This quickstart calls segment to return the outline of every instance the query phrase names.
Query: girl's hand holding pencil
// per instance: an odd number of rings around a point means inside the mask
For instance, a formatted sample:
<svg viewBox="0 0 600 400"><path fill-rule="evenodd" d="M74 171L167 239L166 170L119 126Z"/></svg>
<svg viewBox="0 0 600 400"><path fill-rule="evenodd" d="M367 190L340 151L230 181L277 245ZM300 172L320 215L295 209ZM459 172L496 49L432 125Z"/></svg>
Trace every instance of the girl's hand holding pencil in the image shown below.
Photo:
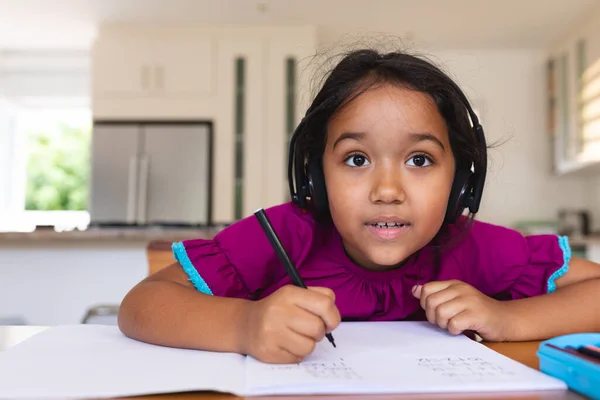
<svg viewBox="0 0 600 400"><path fill-rule="evenodd" d="M281 288L262 300L249 302L246 321L243 325L244 332L240 336L244 338L243 348L245 353L263 362L270 363L296 363L302 361L304 357L312 353L317 343L340 324L341 318L339 311L335 304L335 295L331 289L318 287L301 288L292 285L288 285Z"/></svg>

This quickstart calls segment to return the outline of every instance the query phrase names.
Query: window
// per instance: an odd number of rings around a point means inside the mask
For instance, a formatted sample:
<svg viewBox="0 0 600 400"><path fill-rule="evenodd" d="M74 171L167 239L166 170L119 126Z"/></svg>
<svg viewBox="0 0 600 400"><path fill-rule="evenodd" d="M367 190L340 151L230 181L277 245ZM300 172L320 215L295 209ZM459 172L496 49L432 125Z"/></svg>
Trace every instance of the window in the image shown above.
<svg viewBox="0 0 600 400"><path fill-rule="evenodd" d="M581 120L581 135L583 143L583 153L588 157L592 159L598 159L600 156L600 59L597 60L583 71L581 78L580 105L579 117Z"/></svg>
<svg viewBox="0 0 600 400"><path fill-rule="evenodd" d="M87 209L88 201L88 180L90 161L90 150L91 126L89 112L73 110L68 111L46 112L34 111L25 116L22 127L27 139L27 161L26 168L27 172L25 200L25 209L39 211L83 211Z"/></svg>
<svg viewBox="0 0 600 400"><path fill-rule="evenodd" d="M568 95L569 91L568 82L569 73L568 68L568 56L565 54L560 57L558 66L559 78L559 107L560 111L559 120L560 122L559 127L563 145L563 159L570 159L574 149L574 144L572 139L571 141L570 122L570 111Z"/></svg>
<svg viewBox="0 0 600 400"><path fill-rule="evenodd" d="M40 225L54 226L58 230L84 228L89 224L88 201L91 129L92 125L90 110L86 108L74 109L51 109L29 108L17 112L15 130L15 158L11 169L13 186L11 203L15 205L13 227L18 230L31 230Z"/></svg>
<svg viewBox="0 0 600 400"><path fill-rule="evenodd" d="M583 137L584 132L583 128L584 124L583 117L582 119L583 104L581 97L584 87L584 75L587 67L586 50L586 41L582 39L577 42L576 49L576 61L577 65L576 67L577 73L576 77L577 81L577 92L578 94L576 103L577 111L576 121L577 123L577 131L575 145L575 149L576 153L581 153L584 149L585 138Z"/></svg>
<svg viewBox="0 0 600 400"><path fill-rule="evenodd" d="M0 230L29 231L40 225L55 226L56 230L79 228L85 228L89 222L87 207L88 195L89 145L92 121L89 90L90 56L88 52L70 51L1 51L0 58L4 61L0 65L0 155Z"/></svg>

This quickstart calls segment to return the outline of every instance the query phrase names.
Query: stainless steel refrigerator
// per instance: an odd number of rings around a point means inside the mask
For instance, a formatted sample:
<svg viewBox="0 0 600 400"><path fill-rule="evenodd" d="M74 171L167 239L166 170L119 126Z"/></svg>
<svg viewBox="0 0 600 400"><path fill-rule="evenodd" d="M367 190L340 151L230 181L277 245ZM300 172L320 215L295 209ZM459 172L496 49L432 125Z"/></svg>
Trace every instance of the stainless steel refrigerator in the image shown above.
<svg viewBox="0 0 600 400"><path fill-rule="evenodd" d="M115 225L163 225L202 226L211 224L212 158L212 124L208 122L130 122L96 121L93 130L91 156L90 216L92 225L106 226Z"/></svg>

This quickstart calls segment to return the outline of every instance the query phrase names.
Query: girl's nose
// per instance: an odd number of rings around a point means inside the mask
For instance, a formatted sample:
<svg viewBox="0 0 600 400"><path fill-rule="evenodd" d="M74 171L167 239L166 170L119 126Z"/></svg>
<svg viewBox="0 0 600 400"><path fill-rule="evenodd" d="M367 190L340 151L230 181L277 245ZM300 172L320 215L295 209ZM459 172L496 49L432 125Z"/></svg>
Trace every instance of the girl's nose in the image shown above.
<svg viewBox="0 0 600 400"><path fill-rule="evenodd" d="M404 202L406 198L406 194L402 184L401 173L394 168L381 168L380 170L376 170L373 178L373 182L369 200L373 203L392 204L397 203L399 204Z"/></svg>

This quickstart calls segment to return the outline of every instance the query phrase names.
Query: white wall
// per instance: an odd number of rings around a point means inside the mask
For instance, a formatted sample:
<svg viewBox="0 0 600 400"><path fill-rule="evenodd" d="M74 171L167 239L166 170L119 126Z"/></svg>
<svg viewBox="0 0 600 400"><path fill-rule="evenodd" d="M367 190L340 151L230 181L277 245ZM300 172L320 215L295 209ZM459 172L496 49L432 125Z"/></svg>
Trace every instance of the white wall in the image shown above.
<svg viewBox="0 0 600 400"><path fill-rule="evenodd" d="M90 64L88 52L76 51L71 52L65 51L6 51L0 53L0 93L20 105L27 106L40 106L49 107L54 106L61 107L78 106L82 107L89 106L90 88Z"/></svg>
<svg viewBox="0 0 600 400"><path fill-rule="evenodd" d="M587 180L587 189L586 193L587 201L586 207L591 211L591 227L592 231L596 232L600 232L600 173L598 169L596 169L596 176L590 176Z"/></svg>
<svg viewBox="0 0 600 400"><path fill-rule="evenodd" d="M9 101L3 98L0 92L0 219L2 216L3 212L8 210L10 197L6 195L12 186L10 170L11 170L13 163L14 142L13 138L14 124L14 107Z"/></svg>
<svg viewBox="0 0 600 400"><path fill-rule="evenodd" d="M453 73L468 95L481 110L488 143L505 142L489 152L490 158L487 183L480 218L497 223L510 225L521 219L555 219L559 207L586 207L586 179L581 177L557 177L552 172L551 141L546 127L545 98L545 54L542 50L516 49L512 50L440 51L436 54L447 70Z"/></svg>
<svg viewBox="0 0 600 400"><path fill-rule="evenodd" d="M545 52L536 49L427 50L418 45L408 46L408 51L417 52L426 56L453 76L459 83L481 115L488 143L500 142L499 146L489 151L488 177L479 219L510 226L520 220L544 219L555 220L559 207L582 207L587 205L586 179L581 177L557 177L552 173L550 139L546 129L545 98ZM318 40L322 45L331 46L338 39L321 35Z"/></svg>

